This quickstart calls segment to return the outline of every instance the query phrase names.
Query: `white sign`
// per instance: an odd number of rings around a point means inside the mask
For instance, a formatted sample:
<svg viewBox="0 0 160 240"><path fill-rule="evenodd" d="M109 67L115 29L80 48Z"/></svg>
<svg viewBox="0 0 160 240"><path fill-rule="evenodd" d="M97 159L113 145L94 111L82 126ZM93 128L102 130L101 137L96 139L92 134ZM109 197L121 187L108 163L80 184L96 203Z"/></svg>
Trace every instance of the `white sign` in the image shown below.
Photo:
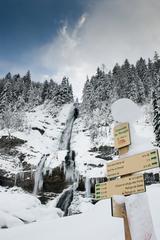
<svg viewBox="0 0 160 240"><path fill-rule="evenodd" d="M157 240L154 231L150 209L147 197L148 196L144 193L136 195L134 195L130 196L125 198L125 203L129 225L132 240Z"/></svg>

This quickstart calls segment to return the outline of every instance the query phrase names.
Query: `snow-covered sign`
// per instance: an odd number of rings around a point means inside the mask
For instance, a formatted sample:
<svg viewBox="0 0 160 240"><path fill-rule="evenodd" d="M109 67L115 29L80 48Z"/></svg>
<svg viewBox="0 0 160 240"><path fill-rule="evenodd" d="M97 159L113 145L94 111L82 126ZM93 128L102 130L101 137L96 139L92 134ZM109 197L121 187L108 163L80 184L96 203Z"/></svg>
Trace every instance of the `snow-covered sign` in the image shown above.
<svg viewBox="0 0 160 240"><path fill-rule="evenodd" d="M107 169L108 175L110 178L113 177L123 176L148 169L159 167L159 158L157 150L152 150L148 151L149 147L144 153L145 150L141 150L145 144L145 140L138 136L137 135L135 129L134 124L136 120L140 119L141 115L140 109L135 103L128 99L120 99L113 104L111 108L113 117L116 122L122 123L127 121L130 127L131 141L132 145L131 145L130 149L125 145L121 147L115 147L122 149L127 148L127 151L120 151L121 158L128 151L128 158L121 159L108 164ZM132 195L128 197L124 197L123 202L119 203L116 202L113 196L112 203L112 212L113 216L120 217L124 217L125 239L128 240L156 240L153 227L152 220L146 195L144 193L136 195L131 194L142 192L143 186L145 189L144 179L138 179L132 182L123 182L127 178L131 180L133 178L138 176L136 175L130 175L130 176L109 182L110 183L118 181L123 181L118 185L117 183L116 187L119 186L119 190L126 185L125 191L121 192L117 192L116 195ZM118 140L123 143L123 138L126 139L123 136L121 141L120 137ZM133 155L134 153L143 152L138 154L131 156L131 151ZM128 129L124 129L124 133L126 133ZM108 195L108 190L106 187L106 191Z"/></svg>
<svg viewBox="0 0 160 240"><path fill-rule="evenodd" d="M122 123L114 127L114 134L115 148L119 149L120 148L127 146L129 146L131 144L130 133L129 128L129 124L127 123Z"/></svg>
<svg viewBox="0 0 160 240"><path fill-rule="evenodd" d="M125 158L119 160L113 161L107 164L107 175L109 178L114 177L122 176L128 174L129 174L154 168L159 167L159 159L158 150L154 149L155 150L152 150L138 154Z"/></svg>
<svg viewBox="0 0 160 240"><path fill-rule="evenodd" d="M119 179L102 183L96 184L95 189L95 196L96 200L102 200L100 199L110 198L115 195L128 195L137 193L141 193L145 191L144 176L142 175L136 175L134 176L125 177L120 179Z"/></svg>
<svg viewBox="0 0 160 240"><path fill-rule="evenodd" d="M148 201L147 197L145 193L142 194L136 195L135 195L125 198L125 202L129 224L131 235L132 240L156 240L156 237L154 231L151 214L150 213Z"/></svg>
<svg viewBox="0 0 160 240"><path fill-rule="evenodd" d="M126 98L122 98L113 103L111 107L112 115L115 121L122 122L130 122L128 123L134 122L138 119L141 118L142 114L139 107L132 101L131 100Z"/></svg>

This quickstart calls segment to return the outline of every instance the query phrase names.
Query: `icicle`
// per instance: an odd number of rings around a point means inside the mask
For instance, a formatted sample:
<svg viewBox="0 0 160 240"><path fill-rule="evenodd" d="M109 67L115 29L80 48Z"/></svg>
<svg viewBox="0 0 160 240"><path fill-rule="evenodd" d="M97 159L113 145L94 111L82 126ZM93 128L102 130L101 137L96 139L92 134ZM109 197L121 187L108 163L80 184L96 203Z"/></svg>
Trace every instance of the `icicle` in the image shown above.
<svg viewBox="0 0 160 240"><path fill-rule="evenodd" d="M85 194L88 199L91 195L91 185L90 180L86 175L85 182Z"/></svg>
<svg viewBox="0 0 160 240"><path fill-rule="evenodd" d="M19 177L21 181L24 181L24 171L20 171L19 173Z"/></svg>
<svg viewBox="0 0 160 240"><path fill-rule="evenodd" d="M35 168L34 170L33 165L31 165L31 176L30 176L32 180L35 172Z"/></svg>
<svg viewBox="0 0 160 240"><path fill-rule="evenodd" d="M43 155L40 161L36 170L34 178L35 178L35 180L33 194L36 195L38 191L42 189L43 183L43 169L45 162L47 158L47 156L45 155Z"/></svg>
<svg viewBox="0 0 160 240"><path fill-rule="evenodd" d="M15 174L14 186L16 186L17 185L18 173Z"/></svg>
<svg viewBox="0 0 160 240"><path fill-rule="evenodd" d="M51 167L49 170L49 176L52 176L53 169Z"/></svg>

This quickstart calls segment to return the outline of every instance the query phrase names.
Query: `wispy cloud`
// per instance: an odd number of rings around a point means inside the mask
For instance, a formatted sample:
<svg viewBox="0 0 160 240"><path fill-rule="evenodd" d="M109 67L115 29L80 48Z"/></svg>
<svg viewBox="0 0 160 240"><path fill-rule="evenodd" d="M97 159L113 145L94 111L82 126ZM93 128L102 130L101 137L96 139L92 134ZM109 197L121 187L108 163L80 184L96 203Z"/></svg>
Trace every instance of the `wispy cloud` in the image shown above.
<svg viewBox="0 0 160 240"><path fill-rule="evenodd" d="M132 62L134 62L141 56L147 58L152 57L155 50L159 50L160 42L160 32L159 28L160 16L159 14L160 10L160 2L156 0L137 0L133 1L129 0L111 0L113 1L100 0L91 7L88 12L82 16L72 29L66 23L59 32L56 39L54 38L52 42L42 47L39 51L39 58L42 66L54 72L54 78L60 78L64 75L69 76L77 95L79 95L78 91L81 91L85 80L86 80L86 75L90 75L94 73L98 65L105 64L108 70L117 62L122 63L126 57Z"/></svg>
<svg viewBox="0 0 160 240"><path fill-rule="evenodd" d="M87 11L72 27L66 22L58 32L56 37L54 36L53 40L32 53L29 60L31 62L30 66L34 79L41 80L47 77L53 77L53 79L61 80L64 75L69 77L75 91L75 94L79 96L87 75L93 75L97 67L104 63L106 66L107 70L110 70L116 62L122 63L126 57L132 62L134 62L141 56L145 58L152 57L155 50L159 51L160 47L160 30L159 26L160 18L160 1L156 0L101 0L97 1L89 1L95 3L89 6L91 7L85 11Z"/></svg>

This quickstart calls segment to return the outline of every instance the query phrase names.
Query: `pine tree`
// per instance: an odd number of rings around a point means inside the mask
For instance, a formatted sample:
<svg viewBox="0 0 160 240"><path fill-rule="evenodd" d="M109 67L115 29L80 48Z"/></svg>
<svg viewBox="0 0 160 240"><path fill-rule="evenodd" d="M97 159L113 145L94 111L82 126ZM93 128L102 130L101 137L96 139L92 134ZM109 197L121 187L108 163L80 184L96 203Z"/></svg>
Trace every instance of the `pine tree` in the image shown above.
<svg viewBox="0 0 160 240"><path fill-rule="evenodd" d="M113 80L114 90L115 88L114 93L114 95L117 96L117 99L124 97L123 91L124 89L124 84L123 79L122 75L123 76L121 68L118 64L116 64L113 69L113 73L112 71L113 76Z"/></svg>
<svg viewBox="0 0 160 240"><path fill-rule="evenodd" d="M160 105L158 103L160 100L157 95L156 91L154 90L152 95L152 99L153 113L153 126L155 135L155 139L158 146L160 146Z"/></svg>
<svg viewBox="0 0 160 240"><path fill-rule="evenodd" d="M144 80L147 69L147 65L145 59L141 58L140 57L140 61L139 59L136 63L136 70L138 74L139 77L144 84Z"/></svg>
<svg viewBox="0 0 160 240"><path fill-rule="evenodd" d="M41 98L42 98L42 102L43 102L47 99L49 98L49 84L47 80L45 80L43 87Z"/></svg>
<svg viewBox="0 0 160 240"><path fill-rule="evenodd" d="M136 80L137 82L137 103L140 104L144 104L146 100L145 93L145 91L143 83L139 77L138 79L138 75Z"/></svg>
<svg viewBox="0 0 160 240"><path fill-rule="evenodd" d="M7 80L11 80L12 78L11 73L10 72L6 74L5 79Z"/></svg>
<svg viewBox="0 0 160 240"><path fill-rule="evenodd" d="M56 91L57 85L51 78L49 84L48 88L49 86L48 91L48 99L52 100L54 97Z"/></svg>
<svg viewBox="0 0 160 240"><path fill-rule="evenodd" d="M11 82L10 80L6 80L3 87L2 92L0 94L0 113L3 113L6 109L8 105L11 105L12 101L12 95L11 86Z"/></svg>
<svg viewBox="0 0 160 240"><path fill-rule="evenodd" d="M30 72L29 70L23 78L23 93L25 102L28 103L29 99L29 93L31 86L31 77Z"/></svg>
<svg viewBox="0 0 160 240"><path fill-rule="evenodd" d="M91 111L91 97L93 96L92 93L92 89L88 76L83 89L83 93L82 100L83 98L82 105L82 111L85 113L90 113Z"/></svg>
<svg viewBox="0 0 160 240"><path fill-rule="evenodd" d="M71 84L70 86L69 81L67 77L63 77L60 87L60 91L61 99L62 104L67 103L69 103L73 101L73 94Z"/></svg>

